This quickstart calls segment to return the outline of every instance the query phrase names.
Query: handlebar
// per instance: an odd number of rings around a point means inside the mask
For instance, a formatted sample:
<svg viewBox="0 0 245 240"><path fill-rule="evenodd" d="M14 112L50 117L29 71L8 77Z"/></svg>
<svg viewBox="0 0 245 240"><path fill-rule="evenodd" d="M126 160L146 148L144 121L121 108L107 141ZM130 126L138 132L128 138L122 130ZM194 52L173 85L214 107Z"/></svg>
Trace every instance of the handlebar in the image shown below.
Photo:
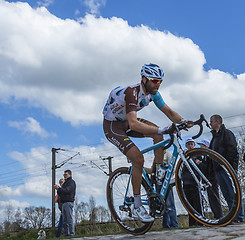
<svg viewBox="0 0 245 240"><path fill-rule="evenodd" d="M211 129L211 128L208 122L205 118L203 114L201 114L199 119L198 120L194 122L193 126L195 125L199 125L200 129L198 134L192 137L194 139L195 139L201 136L201 135L203 131L203 127L202 123L205 122L207 127Z"/></svg>
<svg viewBox="0 0 245 240"><path fill-rule="evenodd" d="M167 145L162 148L165 149L166 149L170 147L173 143L174 138L174 134L175 132L180 139L180 130L187 129L188 127L188 123L184 121L177 124L175 123L173 123L169 129L165 131L165 133L170 135L170 141ZM201 135L203 131L203 122L205 122L207 127L210 128L211 128L208 123L208 122L205 118L203 114L201 114L199 119L193 122L191 127L195 126L193 125L198 125L200 128L198 133L194 136L191 138L195 139L201 136Z"/></svg>

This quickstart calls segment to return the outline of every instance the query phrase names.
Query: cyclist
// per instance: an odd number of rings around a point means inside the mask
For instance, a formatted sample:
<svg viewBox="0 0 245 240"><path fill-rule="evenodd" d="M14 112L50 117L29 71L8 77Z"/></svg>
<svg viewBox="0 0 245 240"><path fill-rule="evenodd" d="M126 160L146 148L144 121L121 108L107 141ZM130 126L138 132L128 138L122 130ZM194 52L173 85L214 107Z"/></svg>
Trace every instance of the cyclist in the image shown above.
<svg viewBox="0 0 245 240"><path fill-rule="evenodd" d="M140 191L144 161L144 157L138 148L129 137L151 137L154 143L157 143L163 140L163 135L164 130L153 123L144 119L137 118L137 112L147 105L152 101L172 122L177 123L181 122L183 118L166 104L158 90L163 80L164 72L158 65L150 63L142 66L141 73L141 82L137 84L124 87L118 87L112 90L106 103L103 112L104 118L103 127L106 138L113 144L133 163L132 182L134 197L134 203L133 216L139 219L143 222L149 222L154 221L154 218L149 215L141 203ZM154 150L157 173L163 162L163 150L160 148Z"/></svg>

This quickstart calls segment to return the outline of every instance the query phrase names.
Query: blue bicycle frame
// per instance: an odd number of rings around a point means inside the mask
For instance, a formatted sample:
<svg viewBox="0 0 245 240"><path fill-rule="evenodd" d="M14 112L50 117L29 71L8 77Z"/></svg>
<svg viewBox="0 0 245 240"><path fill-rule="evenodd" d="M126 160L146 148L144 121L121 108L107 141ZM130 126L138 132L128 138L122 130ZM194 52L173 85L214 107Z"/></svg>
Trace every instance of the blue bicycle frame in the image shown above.
<svg viewBox="0 0 245 240"><path fill-rule="evenodd" d="M193 161L192 159L186 159L183 151L178 141L176 136L174 136L173 144L172 144L174 149L173 150L172 156L168 167L166 171L165 177L160 191L160 195L164 200L171 180L171 176L173 175L174 167L176 163L178 156L180 155L186 166L198 185L200 186L200 182L194 173L190 165L198 172L200 177L209 185L212 186L212 185L209 181L202 173ZM142 155L157 148L165 146L170 142L170 138L166 140L160 142L142 150L141 151ZM130 176L127 185L126 192L124 198L124 202L127 204L134 204L134 202L130 201L127 199L127 195L129 187L133 169L133 164L130 172ZM149 187L152 191L153 193L157 193L151 184L146 172L144 168L143 169L143 176L145 179ZM141 199L143 205L148 205L148 200L146 199Z"/></svg>

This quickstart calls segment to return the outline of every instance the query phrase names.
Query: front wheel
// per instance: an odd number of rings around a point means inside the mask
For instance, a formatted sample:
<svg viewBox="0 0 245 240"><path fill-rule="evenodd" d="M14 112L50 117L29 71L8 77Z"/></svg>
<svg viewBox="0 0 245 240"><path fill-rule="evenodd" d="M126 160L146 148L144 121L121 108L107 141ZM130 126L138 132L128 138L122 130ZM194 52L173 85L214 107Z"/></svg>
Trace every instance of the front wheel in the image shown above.
<svg viewBox="0 0 245 240"><path fill-rule="evenodd" d="M193 149L186 152L185 156L194 174L191 174L183 160L181 158L177 165L175 179L177 192L182 203L189 214L192 217L199 222L207 226L214 227L224 226L230 223L237 215L239 211L241 199L241 195L239 183L235 172L228 162L220 155L214 151L208 149L196 148L198 149ZM220 174L225 181L225 185L219 182ZM194 170L193 166L191 166L191 162L197 166L199 170ZM225 193L227 186L230 187L229 194ZM198 185L194 179L195 175L198 181Z"/></svg>
<svg viewBox="0 0 245 240"><path fill-rule="evenodd" d="M138 235L146 233L152 226L153 222L148 223L144 223L137 219L133 219L132 212L134 205L134 197L132 188L130 180L130 168L123 167L115 170L110 176L107 183L107 200L110 211L112 216L118 225L126 232L134 235ZM149 191L145 180L143 177L141 185L141 199L144 206L149 213L149 207L148 202ZM127 195L125 197L126 191Z"/></svg>

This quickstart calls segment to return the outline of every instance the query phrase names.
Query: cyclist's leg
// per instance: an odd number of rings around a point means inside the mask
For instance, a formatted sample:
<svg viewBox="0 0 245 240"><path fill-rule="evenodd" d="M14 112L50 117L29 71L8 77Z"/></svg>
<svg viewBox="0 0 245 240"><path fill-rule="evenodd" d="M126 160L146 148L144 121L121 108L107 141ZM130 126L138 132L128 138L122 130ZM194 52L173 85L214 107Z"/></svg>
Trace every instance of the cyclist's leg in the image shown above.
<svg viewBox="0 0 245 240"><path fill-rule="evenodd" d="M141 184L144 159L142 154L138 148L131 140L128 136L140 137L144 137L143 134L132 131L129 129L129 125L127 121L120 122L120 121L116 122L104 120L104 121L103 125L106 138L118 148L133 164L132 181L133 188L133 192L136 196L140 194L140 190Z"/></svg>
<svg viewBox="0 0 245 240"><path fill-rule="evenodd" d="M158 170L163 163L163 159L164 153L162 149L163 148L157 148L155 149L154 150L154 160L152 166L153 172L157 171L156 172L157 174ZM141 138L144 137L149 137L153 139L154 144L155 144L163 140L163 135L161 134L150 134L144 135L140 133L133 131L129 131L127 132L129 136ZM156 126L155 124L149 121L144 119L138 118L139 121L144 123L148 125L155 126ZM156 186L156 190L159 194L161 186L157 184Z"/></svg>
<svg viewBox="0 0 245 240"><path fill-rule="evenodd" d="M142 179L142 174L144 162L144 159L142 154L139 149L135 146L131 148L130 148L126 154L126 155L130 160L133 164L132 179L132 184L134 196L134 204L133 215L138 218L143 222L150 222L154 221L154 218L150 216L142 205L141 201L140 192L141 185Z"/></svg>
<svg viewBox="0 0 245 240"><path fill-rule="evenodd" d="M144 137L142 134L134 132L129 129L129 126L127 121L120 122L120 121L116 122L104 120L104 121L103 125L106 138L112 143L133 163L132 182L133 188L133 192L136 196L140 194L140 190L142 175L144 160L143 156L139 149L135 145L128 136L131 133L132 136L140 137Z"/></svg>
<svg viewBox="0 0 245 240"><path fill-rule="evenodd" d="M164 154L162 148L158 148L154 150L154 156L155 154L154 162L157 164L163 164L163 156ZM145 135L145 137L149 137L153 139L154 144L155 144L163 140L163 135L161 134L148 134L150 135ZM158 126L153 123L149 121L144 119L139 119L146 124L154 126Z"/></svg>
<svg viewBox="0 0 245 240"><path fill-rule="evenodd" d="M126 154L126 155L130 160L132 163L133 164L132 179L133 192L135 195L139 195L140 194L140 190L142 178L142 173L143 169L144 159L142 154L139 149L135 146L131 148L130 148Z"/></svg>
<svg viewBox="0 0 245 240"><path fill-rule="evenodd" d="M157 164L163 164L163 158L164 154L162 148L156 148L154 151L154 162ZM158 134L154 134L156 135L150 135L146 137L151 137L153 140L154 144L155 144L163 140L163 136Z"/></svg>
<svg viewBox="0 0 245 240"><path fill-rule="evenodd" d="M122 153L128 157L133 164L132 180L132 184L135 201L135 206L134 211L135 215L142 221L147 222L155 221L146 211L142 205L140 195L140 190L142 179L142 175L144 160L143 156L139 149L135 145L128 136L128 133L133 133L133 136L140 137L144 137L143 134L131 131L127 121L118 122L114 121L110 121L104 120L103 126L105 135L107 139L119 149Z"/></svg>
<svg viewBox="0 0 245 240"><path fill-rule="evenodd" d="M105 136L109 142L110 142L114 145L115 145L125 156L127 152L131 147L135 146L134 144L128 136L126 132L128 129L128 122L126 121L109 121L105 119L104 118L103 124L103 128Z"/></svg>

